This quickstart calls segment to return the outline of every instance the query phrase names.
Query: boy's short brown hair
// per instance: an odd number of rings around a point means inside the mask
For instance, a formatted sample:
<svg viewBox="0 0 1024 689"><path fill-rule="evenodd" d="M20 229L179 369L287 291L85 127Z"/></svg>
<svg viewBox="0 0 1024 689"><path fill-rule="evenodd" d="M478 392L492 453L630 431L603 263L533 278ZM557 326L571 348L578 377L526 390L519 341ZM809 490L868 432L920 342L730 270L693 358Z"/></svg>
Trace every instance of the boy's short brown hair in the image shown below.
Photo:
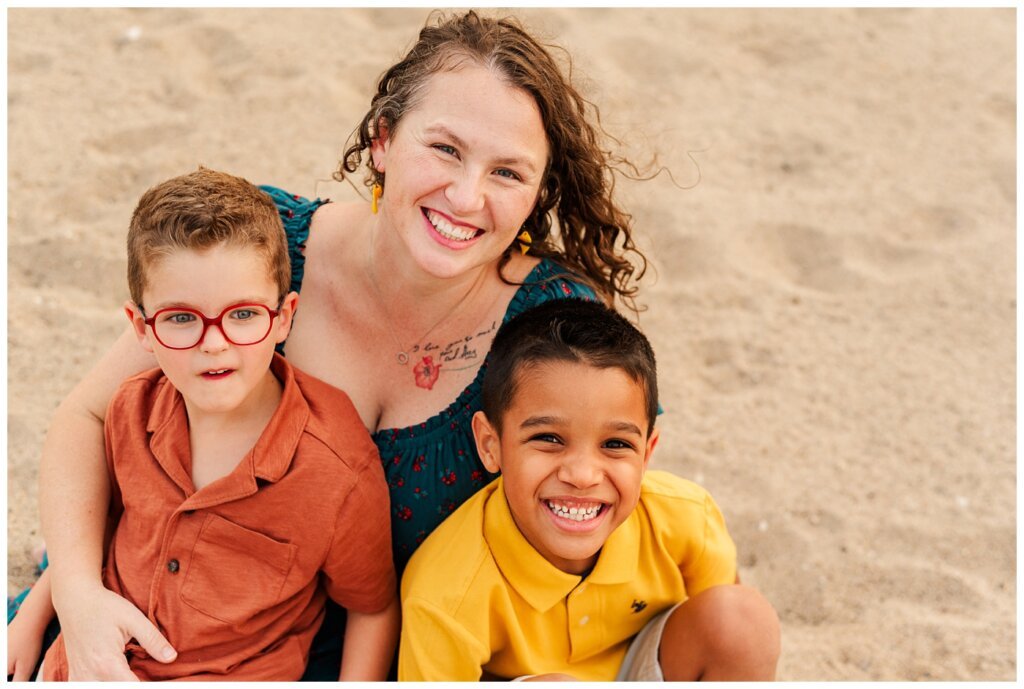
<svg viewBox="0 0 1024 689"><path fill-rule="evenodd" d="M269 196L243 178L201 167L194 172L172 178L153 187L143 194L132 215L127 239L128 259L128 281L132 301L142 306L142 295L147 283L146 270L159 258L176 249L203 250L222 243L255 248L265 256L269 277L278 287L280 300L288 293L291 280L287 241L277 208Z"/></svg>
<svg viewBox="0 0 1024 689"><path fill-rule="evenodd" d="M578 299L553 299L523 312L500 327L491 345L482 384L482 409L489 422L501 433L504 415L513 404L523 370L546 362L557 361L583 364L601 369L619 368L643 388L645 400L649 435L653 430L659 408L656 361L650 342L642 332L616 311L598 302Z"/></svg>

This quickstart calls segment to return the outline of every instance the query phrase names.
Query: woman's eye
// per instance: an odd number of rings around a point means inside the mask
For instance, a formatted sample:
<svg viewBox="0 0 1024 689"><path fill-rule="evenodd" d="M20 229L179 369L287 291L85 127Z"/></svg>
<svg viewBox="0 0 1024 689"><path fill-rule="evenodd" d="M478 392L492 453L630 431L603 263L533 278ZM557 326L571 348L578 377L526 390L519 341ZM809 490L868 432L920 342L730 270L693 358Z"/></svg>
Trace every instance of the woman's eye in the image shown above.
<svg viewBox="0 0 1024 689"><path fill-rule="evenodd" d="M512 180L519 181L523 181L520 175L513 171L505 168L502 168L495 171L495 174Z"/></svg>
<svg viewBox="0 0 1024 689"><path fill-rule="evenodd" d="M451 156L458 157L458 153L456 149L450 145L444 144L434 144L433 148Z"/></svg>

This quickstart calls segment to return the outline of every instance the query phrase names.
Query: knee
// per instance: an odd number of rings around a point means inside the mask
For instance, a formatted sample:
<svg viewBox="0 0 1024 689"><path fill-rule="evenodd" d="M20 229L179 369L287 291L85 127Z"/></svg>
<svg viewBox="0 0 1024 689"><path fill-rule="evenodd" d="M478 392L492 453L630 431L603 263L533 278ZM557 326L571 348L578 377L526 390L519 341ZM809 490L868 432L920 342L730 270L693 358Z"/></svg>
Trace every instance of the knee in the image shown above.
<svg viewBox="0 0 1024 689"><path fill-rule="evenodd" d="M761 593L755 589L741 584L714 587L701 594L709 594L712 633L711 637L718 648L739 650L745 648L777 661L780 649L780 627L778 617L773 607Z"/></svg>
<svg viewBox="0 0 1024 689"><path fill-rule="evenodd" d="M701 648L705 661L710 665L726 664L740 673L746 679L773 679L780 652L780 627L778 617L773 607L760 592L748 586L736 584L719 586L704 591L690 599L678 609L677 614L688 608L686 614Z"/></svg>

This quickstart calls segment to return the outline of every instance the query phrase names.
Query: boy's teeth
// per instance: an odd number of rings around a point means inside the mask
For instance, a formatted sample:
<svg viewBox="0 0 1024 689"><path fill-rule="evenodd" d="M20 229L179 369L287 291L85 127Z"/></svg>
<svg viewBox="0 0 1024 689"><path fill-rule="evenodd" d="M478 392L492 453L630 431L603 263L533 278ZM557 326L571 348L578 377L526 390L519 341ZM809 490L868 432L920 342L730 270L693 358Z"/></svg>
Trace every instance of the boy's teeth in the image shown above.
<svg viewBox="0 0 1024 689"><path fill-rule="evenodd" d="M548 500L547 505L550 510L560 517L580 522L590 520L597 516L601 509L602 505L598 504L587 507L565 507Z"/></svg>
<svg viewBox="0 0 1024 689"><path fill-rule="evenodd" d="M455 227L443 217L432 211L427 211L427 217L430 222L441 235L447 238L457 241L467 241L477 235L476 231L464 228Z"/></svg>

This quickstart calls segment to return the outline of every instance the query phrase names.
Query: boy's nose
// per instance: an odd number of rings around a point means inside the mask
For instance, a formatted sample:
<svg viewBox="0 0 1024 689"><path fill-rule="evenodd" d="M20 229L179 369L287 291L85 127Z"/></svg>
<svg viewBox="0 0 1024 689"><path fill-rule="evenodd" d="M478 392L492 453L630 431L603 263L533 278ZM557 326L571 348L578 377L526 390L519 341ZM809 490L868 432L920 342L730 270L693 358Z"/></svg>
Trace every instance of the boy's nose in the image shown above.
<svg viewBox="0 0 1024 689"><path fill-rule="evenodd" d="M223 332L220 325L216 324L211 324L206 329L199 344L199 348L205 352L217 352L228 348L230 344Z"/></svg>
<svg viewBox="0 0 1024 689"><path fill-rule="evenodd" d="M601 479L601 471L599 463L584 452L578 452L564 457L558 471L558 479L577 488L587 488L598 484Z"/></svg>

